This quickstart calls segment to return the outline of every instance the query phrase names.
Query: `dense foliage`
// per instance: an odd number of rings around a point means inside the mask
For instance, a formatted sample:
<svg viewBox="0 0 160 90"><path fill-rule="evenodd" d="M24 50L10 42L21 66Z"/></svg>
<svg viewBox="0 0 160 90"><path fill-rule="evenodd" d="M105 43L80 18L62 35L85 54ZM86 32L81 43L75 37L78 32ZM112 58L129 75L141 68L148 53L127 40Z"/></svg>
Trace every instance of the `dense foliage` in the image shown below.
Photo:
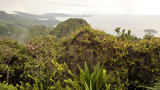
<svg viewBox="0 0 160 90"><path fill-rule="evenodd" d="M53 30L54 31L49 32L52 34L50 35L54 35L58 37L59 38L65 36L67 36L71 34L71 32L75 32L77 30L81 30L79 29L83 28L87 26L91 26L83 19L77 18L71 18L57 25Z"/></svg>
<svg viewBox="0 0 160 90"><path fill-rule="evenodd" d="M49 35L49 32L53 29L43 26L36 26L29 28L26 39L30 40L37 37L41 37Z"/></svg>
<svg viewBox="0 0 160 90"><path fill-rule="evenodd" d="M9 24L11 25L0 25L0 36L9 37L11 37L15 39L16 40L21 36L19 35L23 32L23 28L19 27L20 26L13 25Z"/></svg>
<svg viewBox="0 0 160 90"><path fill-rule="evenodd" d="M31 59L31 57L26 51L26 50L25 46L18 43L19 42L14 41L11 39L4 37L5 38L0 38L0 73L2 76L0 79L1 81L5 81L4 80L8 83L11 83L15 85L17 83L22 80L23 81L22 75L25 67L24 66L27 61Z"/></svg>
<svg viewBox="0 0 160 90"><path fill-rule="evenodd" d="M137 89L154 89L159 87L159 81L158 77L160 76L159 64L160 60L160 38L156 38L152 36L146 36L142 39L139 39L131 35L130 29L126 34L124 28L121 33L120 28L115 29L117 36L113 36L105 33L104 31L96 30L92 29L90 26L86 27L78 28L74 27L74 24L69 24L67 34L63 33L63 31L59 31L56 36L48 35L51 30L48 28L41 26L36 26L30 29L30 35L33 39L27 42L26 41L26 45L21 44L9 38L3 37L0 38L0 89L10 89L14 90L18 89L22 90L26 89L28 90L33 89L40 90L38 89L45 90L49 89L54 90L95 90L112 89L121 90L130 89L128 90ZM73 29L69 28L73 25ZM74 20L79 21L79 18ZM68 37L61 37L66 36Z"/></svg>

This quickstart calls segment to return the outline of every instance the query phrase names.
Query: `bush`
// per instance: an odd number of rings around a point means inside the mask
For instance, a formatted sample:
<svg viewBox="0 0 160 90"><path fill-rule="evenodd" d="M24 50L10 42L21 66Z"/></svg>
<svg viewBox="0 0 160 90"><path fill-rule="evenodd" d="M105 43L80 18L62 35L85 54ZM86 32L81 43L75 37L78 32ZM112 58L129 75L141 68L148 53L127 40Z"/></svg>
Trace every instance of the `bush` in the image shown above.
<svg viewBox="0 0 160 90"><path fill-rule="evenodd" d="M100 31L94 30L90 28L86 28L78 31L71 36L67 38L62 41L61 47L64 47L61 54L60 58L56 60L60 63L66 62L69 67L69 68L73 73L78 75L79 74L77 64L81 65L79 66L83 68L84 59L88 65L88 67L91 72L93 71L92 67L99 61L100 61L104 64L104 68L108 71L119 77L121 81L120 83L124 84L124 86L128 86L129 90L131 88L136 88L140 85L150 85L159 74L159 64L156 62L159 62L160 44L160 39L156 38L151 39L149 40L145 39L139 40L135 40L131 41L127 39L123 40L117 38L113 36L105 34L103 31ZM112 81L112 85L114 86L114 84Z"/></svg>
<svg viewBox="0 0 160 90"><path fill-rule="evenodd" d="M108 90L110 88L108 84L107 86L107 82L108 78L112 75L106 75L106 71L102 68L104 67L100 67L100 61L94 68L94 70L91 75L90 75L88 67L85 61L85 66L84 64L85 70L83 71L80 66L78 66L79 68L80 74L79 78L80 76L80 79L76 77L77 76L70 72L69 70L69 73L73 76L74 80L73 82L71 79L66 80L64 81L72 85L73 88L77 90L77 89L86 90L101 90L105 88L105 85Z"/></svg>
<svg viewBox="0 0 160 90"><path fill-rule="evenodd" d="M13 39L8 38L4 38L0 37L0 74L3 75L0 80L0 81L4 81L4 79L7 83L14 84L19 83L20 80L24 80L23 76L25 63L30 59L32 59L32 57L28 55L27 51L26 50L24 45L20 44L16 41L11 40Z"/></svg>

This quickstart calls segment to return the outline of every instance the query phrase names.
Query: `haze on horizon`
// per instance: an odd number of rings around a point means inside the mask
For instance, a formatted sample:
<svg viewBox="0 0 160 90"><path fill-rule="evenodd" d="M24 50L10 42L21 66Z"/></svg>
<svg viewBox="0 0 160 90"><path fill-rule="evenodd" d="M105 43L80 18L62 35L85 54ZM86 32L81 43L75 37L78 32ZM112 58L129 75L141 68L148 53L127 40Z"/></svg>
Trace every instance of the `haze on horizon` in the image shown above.
<svg viewBox="0 0 160 90"><path fill-rule="evenodd" d="M159 6L160 0L0 0L0 10L10 13L13 11L18 11L31 13L36 14L53 13L53 12L58 13L79 14L89 14L93 15L98 14L119 14L144 15L160 15L160 4Z"/></svg>

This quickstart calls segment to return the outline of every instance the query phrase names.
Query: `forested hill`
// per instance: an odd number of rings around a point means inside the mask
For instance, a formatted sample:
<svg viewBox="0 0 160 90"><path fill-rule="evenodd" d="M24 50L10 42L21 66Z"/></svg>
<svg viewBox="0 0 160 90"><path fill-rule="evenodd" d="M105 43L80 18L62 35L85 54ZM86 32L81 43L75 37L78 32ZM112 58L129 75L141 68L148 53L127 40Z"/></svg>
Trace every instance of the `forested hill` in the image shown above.
<svg viewBox="0 0 160 90"><path fill-rule="evenodd" d="M84 19L78 18L71 18L67 20L63 22L62 22L55 27L50 33L50 34L58 37L59 38L65 36L67 36L71 34L71 32L76 32L74 31L79 30L85 27L90 27L90 26Z"/></svg>
<svg viewBox="0 0 160 90"><path fill-rule="evenodd" d="M10 37L21 42L21 43L25 43L25 42L34 38L39 37L50 35L51 35L55 36L59 38L70 35L71 33L81 29L88 26L89 28L90 26L84 19L76 18L71 18L59 24L54 28L48 27L44 25L37 25L40 23L35 23L33 22L37 20L32 19L24 18L16 16L11 15L4 12L0 12L1 16L1 21L2 23L0 25L0 36L7 37L5 36ZM55 25L51 23L49 23L52 25ZM25 20L26 19L28 20ZM26 23L28 24L25 24Z"/></svg>
<svg viewBox="0 0 160 90"><path fill-rule="evenodd" d="M0 25L15 25L19 26L23 28L27 28L38 25L42 25L48 27L53 27L58 24L60 23L60 21L56 19L44 20L38 20L25 17L18 16L11 14L9 14L3 11L0 11Z"/></svg>
<svg viewBox="0 0 160 90"><path fill-rule="evenodd" d="M5 37L7 37L5 36L10 37L21 42L21 43L25 43L24 42L29 40L33 38L34 37L47 35L45 34L50 32L48 31L51 30L54 26L59 24L60 22L60 21L55 19L45 20L38 20L25 17L18 16L12 15L14 14L9 14L3 11L0 11L0 38L1 36Z"/></svg>

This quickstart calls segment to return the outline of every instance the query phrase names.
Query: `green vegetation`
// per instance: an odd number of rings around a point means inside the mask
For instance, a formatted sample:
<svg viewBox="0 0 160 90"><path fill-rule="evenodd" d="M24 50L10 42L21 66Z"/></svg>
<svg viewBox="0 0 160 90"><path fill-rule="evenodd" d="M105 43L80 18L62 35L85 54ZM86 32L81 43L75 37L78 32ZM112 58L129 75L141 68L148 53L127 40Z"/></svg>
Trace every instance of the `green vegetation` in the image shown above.
<svg viewBox="0 0 160 90"><path fill-rule="evenodd" d="M28 40L25 45L11 39L5 36L13 37L11 33L18 35L16 32L20 32L20 28L13 26L0 26L5 29L0 30L3 36L4 37L0 37L0 89L4 89L17 90L17 89L24 90L74 90L108 90L113 89L117 90L146 89L155 89L159 88L159 79L157 80L160 75L159 65L160 59L160 38L156 38L152 36L146 36L142 39L139 39L131 35L131 29L126 34L124 28L121 32L120 28L115 29L117 36L107 34L103 31L97 30L92 29L89 25L83 24L85 23L83 19L69 19L52 30L50 28L42 26L37 26L29 28L28 36ZM65 28L65 34L62 28ZM10 29L7 28L14 28Z"/></svg>
<svg viewBox="0 0 160 90"><path fill-rule="evenodd" d="M127 39L128 40L133 41L138 40L138 38L132 35L131 34L131 29L130 31L129 29L127 33L125 33L126 30L124 28L121 33L120 29L122 28L119 27L115 29L115 32L117 32L118 39L123 40L123 41Z"/></svg>
<svg viewBox="0 0 160 90"><path fill-rule="evenodd" d="M41 37L44 36L49 35L49 34L52 29L44 26L36 26L32 27L27 30L25 30L22 28L18 26L14 25L0 25L0 36L3 37L7 37L14 38L12 39L22 42L20 43L25 43L25 42L37 37Z"/></svg>
<svg viewBox="0 0 160 90"><path fill-rule="evenodd" d="M0 74L2 75L1 80L1 81L5 81L4 80L8 83L11 83L15 85L17 83L22 80L23 82L22 74L23 74L25 62L31 59L32 57L29 55L28 54L26 50L25 51L26 47L25 46L18 43L19 42L14 41L11 39L5 37L1 37L3 38L0 38Z"/></svg>
<svg viewBox="0 0 160 90"><path fill-rule="evenodd" d="M30 40L37 37L41 37L49 35L49 34L52 29L50 28L48 28L44 26L36 26L29 28L29 31L28 31L26 39Z"/></svg>
<svg viewBox="0 0 160 90"><path fill-rule="evenodd" d="M71 18L67 20L59 24L58 23L58 27L57 25L53 30L54 31L49 32L52 34L50 35L54 35L58 37L59 38L65 36L67 36L71 34L71 32L75 32L76 30L80 30L80 29L85 27L90 26L85 20L77 18Z"/></svg>
<svg viewBox="0 0 160 90"><path fill-rule="evenodd" d="M23 29L21 27L13 25L0 25L0 36L9 37L14 38L16 41L18 39L20 35L23 31Z"/></svg>
<svg viewBox="0 0 160 90"><path fill-rule="evenodd" d="M160 78L158 78L160 77L156 78L154 84L153 85L149 87L143 86L144 87L148 90L159 90L160 88Z"/></svg>
<svg viewBox="0 0 160 90"><path fill-rule="evenodd" d="M79 89L84 90L100 90L105 87L107 88L105 89L110 89L110 87L111 86L107 85L107 82L108 78L112 75L107 75L106 72L107 71L102 68L104 67L100 67L100 63L97 64L94 68L94 70L92 74L90 75L88 67L86 63L85 61L85 71L83 71L79 66L80 76L80 79L78 79L79 77L75 76L72 72L71 74L71 71L67 71L73 76L74 80L73 82L71 79L66 80L64 81L70 84L77 90Z"/></svg>
<svg viewBox="0 0 160 90"><path fill-rule="evenodd" d="M25 43L25 42L34 38L35 37L40 37L45 35L49 35L49 33L54 26L60 23L61 22L55 19L45 20L39 20L23 17L18 16L6 13L7 12L1 11L0 12L0 36L5 36L13 38L13 39L22 42L20 43Z"/></svg>
<svg viewBox="0 0 160 90"><path fill-rule="evenodd" d="M58 24L61 22L55 19L47 20L39 20L23 17L17 16L10 14L9 14L3 11L0 11L0 25L6 25L7 24L16 25L22 28L26 28L25 29L38 25L42 25L48 27L53 27L53 26Z"/></svg>
<svg viewBox="0 0 160 90"><path fill-rule="evenodd" d="M155 37L150 33L148 34L144 34L146 35L142 38L144 39L148 39L149 40Z"/></svg>

